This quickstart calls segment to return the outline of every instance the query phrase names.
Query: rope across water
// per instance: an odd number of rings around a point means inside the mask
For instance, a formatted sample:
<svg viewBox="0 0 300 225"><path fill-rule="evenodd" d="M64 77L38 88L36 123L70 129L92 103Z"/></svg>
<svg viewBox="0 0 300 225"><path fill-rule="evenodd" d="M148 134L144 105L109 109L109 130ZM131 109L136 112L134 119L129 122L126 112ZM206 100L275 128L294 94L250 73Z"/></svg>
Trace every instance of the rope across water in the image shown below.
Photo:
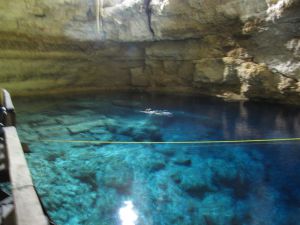
<svg viewBox="0 0 300 225"><path fill-rule="evenodd" d="M277 142L283 142L300 141L300 138L271 138L267 139L255 139L233 140L207 140L185 141L112 141L90 140L65 140L45 139L39 140L40 142L51 143L73 143L94 144L179 144L183 145L194 144L223 144L244 143L256 143Z"/></svg>

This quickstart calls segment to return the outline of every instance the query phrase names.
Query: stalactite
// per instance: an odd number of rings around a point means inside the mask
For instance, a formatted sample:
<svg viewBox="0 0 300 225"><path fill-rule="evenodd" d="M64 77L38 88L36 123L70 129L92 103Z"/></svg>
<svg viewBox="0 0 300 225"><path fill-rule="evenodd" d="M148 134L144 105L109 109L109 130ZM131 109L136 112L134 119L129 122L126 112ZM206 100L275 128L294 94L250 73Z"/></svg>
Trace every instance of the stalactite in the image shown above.
<svg viewBox="0 0 300 225"><path fill-rule="evenodd" d="M103 0L96 0L96 14L97 28L97 32L100 33L101 29L102 31L103 25Z"/></svg>

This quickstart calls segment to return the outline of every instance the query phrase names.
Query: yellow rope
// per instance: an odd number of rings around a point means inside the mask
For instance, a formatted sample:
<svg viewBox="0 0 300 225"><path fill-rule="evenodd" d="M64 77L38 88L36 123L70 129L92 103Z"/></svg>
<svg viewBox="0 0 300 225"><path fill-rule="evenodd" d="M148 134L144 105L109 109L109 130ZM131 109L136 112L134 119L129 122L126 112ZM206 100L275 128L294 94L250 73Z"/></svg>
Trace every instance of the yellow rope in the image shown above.
<svg viewBox="0 0 300 225"><path fill-rule="evenodd" d="M49 139L39 140L42 142L46 142L65 143L75 143L96 144L216 144L237 143L252 143L273 142L279 142L296 141L300 141L300 138L271 138L269 139L255 139L235 140L209 140L189 141L109 141L89 140L53 140Z"/></svg>

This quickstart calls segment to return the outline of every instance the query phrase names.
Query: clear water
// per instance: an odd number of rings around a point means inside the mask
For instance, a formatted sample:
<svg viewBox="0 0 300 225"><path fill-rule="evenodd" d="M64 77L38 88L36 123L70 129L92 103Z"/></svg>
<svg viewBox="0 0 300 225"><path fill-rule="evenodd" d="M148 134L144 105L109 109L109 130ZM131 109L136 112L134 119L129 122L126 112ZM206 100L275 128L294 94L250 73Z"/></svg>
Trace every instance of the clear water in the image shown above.
<svg viewBox="0 0 300 225"><path fill-rule="evenodd" d="M253 103L230 103L204 98L157 96L137 94L105 94L99 96L62 99L27 100L21 99L15 101L18 118L18 131L23 142L29 143L31 152L27 157L36 187L52 219L59 225L89 224L94 225L177 225L247 225L289 225L300 224L300 142L292 142L253 144L213 144L207 145L143 144L121 145L115 144L42 142L47 139L58 140L105 140L128 141L175 141L198 140L217 140L300 137L300 109L288 106Z"/></svg>

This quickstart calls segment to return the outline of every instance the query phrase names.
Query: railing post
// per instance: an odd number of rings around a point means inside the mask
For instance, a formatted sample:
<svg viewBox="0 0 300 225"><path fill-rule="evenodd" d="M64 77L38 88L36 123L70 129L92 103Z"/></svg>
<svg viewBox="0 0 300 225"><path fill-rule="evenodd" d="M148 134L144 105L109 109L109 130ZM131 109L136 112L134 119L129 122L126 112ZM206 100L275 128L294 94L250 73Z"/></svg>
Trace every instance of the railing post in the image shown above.
<svg viewBox="0 0 300 225"><path fill-rule="evenodd" d="M3 120L2 122L4 126L16 126L16 118L15 109L11 99L11 97L8 91L4 89L2 89L1 103L2 107Z"/></svg>

